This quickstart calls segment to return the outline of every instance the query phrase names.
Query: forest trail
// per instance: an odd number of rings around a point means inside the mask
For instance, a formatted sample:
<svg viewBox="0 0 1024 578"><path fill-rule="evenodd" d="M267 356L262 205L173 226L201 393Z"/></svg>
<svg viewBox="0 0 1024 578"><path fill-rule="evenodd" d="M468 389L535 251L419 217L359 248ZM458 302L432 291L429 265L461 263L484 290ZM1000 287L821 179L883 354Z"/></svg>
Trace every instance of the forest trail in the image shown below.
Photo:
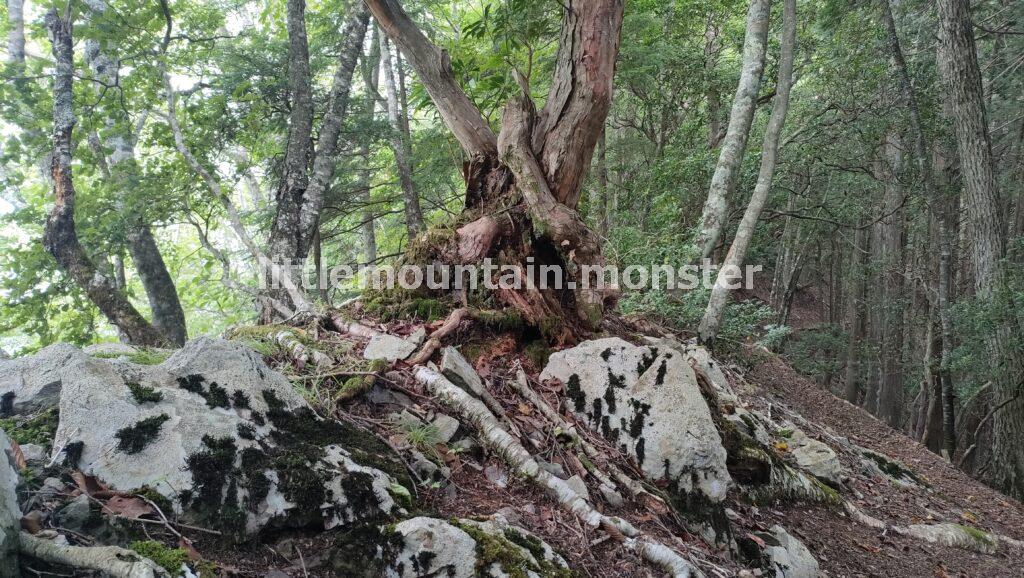
<svg viewBox="0 0 1024 578"><path fill-rule="evenodd" d="M840 435L860 446L880 452L899 460L931 486L923 489L912 485L898 487L889 483L873 483L854 477L849 486L854 493L856 505L870 515L892 524L948 522L972 526L1020 540L1024 538L1024 506L965 474L914 440L894 430L864 410L837 397L812 380L798 373L777 356L761 353L753 367L744 375L751 390L744 398L751 400L759 398L765 412L771 404L773 414L795 412L807 420L800 428L816 427L824 435ZM944 576L1011 577L1021 576L1024 552L986 555L924 542L867 528L824 508L799 506L762 511L767 518L786 523L789 530L804 542L831 576Z"/></svg>

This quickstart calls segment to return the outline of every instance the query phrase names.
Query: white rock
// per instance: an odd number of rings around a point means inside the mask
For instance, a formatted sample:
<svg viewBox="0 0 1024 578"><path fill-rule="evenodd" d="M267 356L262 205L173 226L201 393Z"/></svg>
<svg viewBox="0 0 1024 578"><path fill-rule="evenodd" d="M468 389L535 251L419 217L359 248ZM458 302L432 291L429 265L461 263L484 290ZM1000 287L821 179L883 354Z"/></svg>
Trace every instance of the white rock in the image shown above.
<svg viewBox="0 0 1024 578"><path fill-rule="evenodd" d="M588 488L584 480L578 475L572 475L565 483L578 494L583 497L590 503L591 500Z"/></svg>
<svg viewBox="0 0 1024 578"><path fill-rule="evenodd" d="M370 360L381 359L391 362L405 359L415 352L417 344L413 342L399 337L384 333L377 333L369 342L363 352L363 357Z"/></svg>
<svg viewBox="0 0 1024 578"><path fill-rule="evenodd" d="M768 545L764 550L776 578L819 578L821 574L818 562L803 543L791 535L779 525L775 525L770 530L770 535L761 535Z"/></svg>
<svg viewBox="0 0 1024 578"><path fill-rule="evenodd" d="M478 397L482 396L486 389L481 379L473 367L458 350L448 345L442 351L441 372L454 384Z"/></svg>
<svg viewBox="0 0 1024 578"><path fill-rule="evenodd" d="M687 359L676 350L654 346L635 346L619 338L607 338L583 343L575 347L552 354L540 379L560 379L577 414L608 439L636 458L646 476L652 480L666 479L678 492L699 492L713 503L724 500L731 481L726 466L726 451Z"/></svg>
<svg viewBox="0 0 1024 578"><path fill-rule="evenodd" d="M26 443L20 445L24 458L29 465L34 465L45 464L48 460L46 448L37 444Z"/></svg>
<svg viewBox="0 0 1024 578"><path fill-rule="evenodd" d="M401 536L402 542L401 550L390 554L387 564L386 576L390 578L418 578L426 576L444 576L448 578L505 578L514 570L524 571L529 578L540 578L543 568L567 568L566 562L545 543L532 534L511 524L503 516L497 515L486 521L458 520L455 524L435 518L419 517L403 521L394 527L395 532ZM474 533L483 532L503 541L511 548L519 552L524 563L517 568L503 568L499 561L479 561L476 541L467 529ZM528 549L516 542L527 542L535 547Z"/></svg>
<svg viewBox="0 0 1024 578"><path fill-rule="evenodd" d="M0 413L26 414L41 411L57 406L62 384L60 376L65 368L74 361L88 357L83 352L71 345L61 343L48 346L32 356L0 361Z"/></svg>
<svg viewBox="0 0 1024 578"><path fill-rule="evenodd" d="M396 481L380 470L360 465L360 457L346 450L343 439L356 429L333 422L320 422L284 376L268 368L259 355L237 342L203 338L190 342L159 366L136 366L83 356L73 357L61 374L60 420L54 445L57 451L72 443L82 443L78 468L120 491L148 486L173 501L176 511L195 510L219 520L221 507L241 506L245 532L254 533L272 521L277 525L307 524L318 520L327 528L390 512L398 508L387 490ZM134 447L121 440L147 419L154 419L154 432ZM129 388L131 381L160 395L160 401L139 402ZM315 424L300 434L289 433L288 424ZM321 434L334 437L322 447L306 438ZM324 492L322 503L304 503L314 490ZM310 475L323 484L315 488L304 484ZM182 494L188 491L192 502L183 503ZM212 496L212 504L202 496Z"/></svg>
<svg viewBox="0 0 1024 578"><path fill-rule="evenodd" d="M138 349L132 345L116 342L107 342L88 345L81 350L90 356L103 357L107 357L126 356L138 353Z"/></svg>
<svg viewBox="0 0 1024 578"><path fill-rule="evenodd" d="M17 557L19 544L20 520L22 516L18 502L16 492L18 481L18 474L14 463L13 452L8 438L5 432L0 428L0 578L15 578L19 577Z"/></svg>
<svg viewBox="0 0 1024 578"><path fill-rule="evenodd" d="M459 420L445 414L439 413L434 418L431 423L437 428L438 436L438 440L442 443L447 443L454 437L460 425Z"/></svg>
<svg viewBox="0 0 1024 578"><path fill-rule="evenodd" d="M795 429L790 439L791 447L791 453L800 468L822 480L838 486L846 476L836 453L827 445L806 435L803 431Z"/></svg>

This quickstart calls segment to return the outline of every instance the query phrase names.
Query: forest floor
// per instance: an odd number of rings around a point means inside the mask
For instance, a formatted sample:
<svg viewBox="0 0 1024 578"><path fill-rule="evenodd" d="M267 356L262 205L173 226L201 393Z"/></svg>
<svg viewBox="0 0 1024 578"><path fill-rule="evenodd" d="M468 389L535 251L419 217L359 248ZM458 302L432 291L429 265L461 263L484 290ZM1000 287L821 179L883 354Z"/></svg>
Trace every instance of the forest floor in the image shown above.
<svg viewBox="0 0 1024 578"><path fill-rule="evenodd" d="M824 436L837 434L860 446L880 452L899 460L925 481L929 487L899 486L886 482L876 483L854 476L847 485L858 508L888 523L903 525L915 523L948 522L973 526L1020 540L1024 538L1024 506L973 479L915 441L889 427L862 409L836 397L825 388L800 374L775 355L751 351L756 361L744 375L749 391L737 391L744 399L760 401L761 409L776 412L796 412L809 421L800 427L817 426ZM1006 551L996 555L985 555L877 531L856 523L844 515L819 507L795 506L761 511L761 515L784 524L788 530L803 541L833 578L866 576L893 577L965 576L974 577L1019 577L1024 575L1024 552Z"/></svg>

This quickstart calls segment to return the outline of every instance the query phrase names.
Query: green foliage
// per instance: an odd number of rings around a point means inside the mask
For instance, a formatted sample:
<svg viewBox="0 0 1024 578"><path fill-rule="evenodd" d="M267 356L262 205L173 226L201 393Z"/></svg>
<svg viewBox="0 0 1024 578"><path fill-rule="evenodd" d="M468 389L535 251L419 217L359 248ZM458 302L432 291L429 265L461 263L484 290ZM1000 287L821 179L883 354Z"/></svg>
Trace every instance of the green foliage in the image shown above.
<svg viewBox="0 0 1024 578"><path fill-rule="evenodd" d="M58 424L59 417L57 408L52 408L30 417L16 416L0 419L0 428L12 439L19 444L34 444L49 448L54 438Z"/></svg>

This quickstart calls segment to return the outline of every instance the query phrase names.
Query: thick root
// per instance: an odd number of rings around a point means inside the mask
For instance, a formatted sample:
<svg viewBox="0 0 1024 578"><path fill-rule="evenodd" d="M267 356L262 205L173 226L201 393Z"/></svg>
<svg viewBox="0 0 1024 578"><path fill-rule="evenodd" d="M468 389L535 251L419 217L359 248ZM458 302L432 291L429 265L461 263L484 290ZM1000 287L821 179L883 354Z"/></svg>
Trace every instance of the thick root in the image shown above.
<svg viewBox="0 0 1024 578"><path fill-rule="evenodd" d="M66 566L81 570L96 571L112 578L170 578L168 573L161 567L133 551L114 546L98 547L82 547L67 545L59 545L52 541L34 536L26 532L21 532L19 537L21 552L27 555L48 563Z"/></svg>
<svg viewBox="0 0 1024 578"><path fill-rule="evenodd" d="M482 402L458 387L438 372L420 365L415 372L415 378L442 402L457 411L467 423L471 423L478 431L485 445L504 459L515 472L546 490L561 506L592 528L602 527L611 535L621 535L623 545L650 563L663 569L676 578L703 577L702 573L690 562L669 547L646 538L642 532L621 518L607 516L594 509L590 503L571 488L566 482L544 470L526 449L503 429L497 419Z"/></svg>

